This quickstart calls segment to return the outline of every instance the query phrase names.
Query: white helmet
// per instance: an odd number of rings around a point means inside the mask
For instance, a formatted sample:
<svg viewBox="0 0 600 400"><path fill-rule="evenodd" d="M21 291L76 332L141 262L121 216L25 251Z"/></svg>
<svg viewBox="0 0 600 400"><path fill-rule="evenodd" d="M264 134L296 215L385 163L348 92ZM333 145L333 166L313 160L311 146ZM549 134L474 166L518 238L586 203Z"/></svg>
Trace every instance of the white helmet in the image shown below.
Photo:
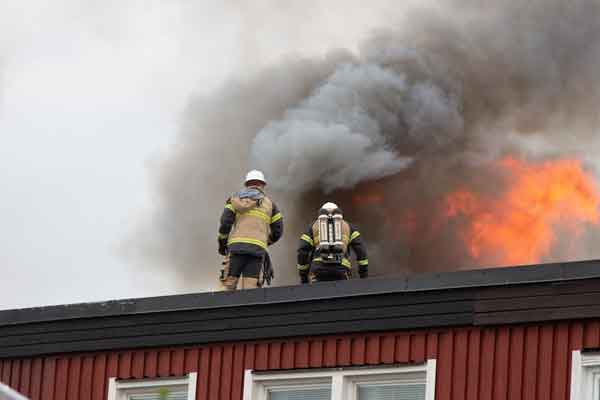
<svg viewBox="0 0 600 400"><path fill-rule="evenodd" d="M266 181L264 175L261 171L257 170L253 170L248 172L245 179L245 183L249 182L250 181L258 181L263 182L266 186Z"/></svg>
<svg viewBox="0 0 600 400"><path fill-rule="evenodd" d="M321 208L331 213L332 212L340 208L336 205L337 204L330 202L328 202L324 204L323 205Z"/></svg>
<svg viewBox="0 0 600 400"><path fill-rule="evenodd" d="M326 202L328 203L323 204L319 211L319 215L338 215L342 216L343 214L342 210L334 203L330 202Z"/></svg>

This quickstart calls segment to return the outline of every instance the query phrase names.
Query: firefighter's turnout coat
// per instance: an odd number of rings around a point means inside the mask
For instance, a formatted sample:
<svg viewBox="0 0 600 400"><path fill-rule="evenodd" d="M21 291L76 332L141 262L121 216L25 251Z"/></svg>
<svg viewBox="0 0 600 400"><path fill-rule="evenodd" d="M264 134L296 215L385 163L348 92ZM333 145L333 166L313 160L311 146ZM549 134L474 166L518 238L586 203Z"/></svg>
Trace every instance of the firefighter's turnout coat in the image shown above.
<svg viewBox="0 0 600 400"><path fill-rule="evenodd" d="M221 217L218 238L220 246L226 245L230 254L247 254L261 256L266 252L268 246L278 241L283 233L283 219L278 207L265 195L257 205L253 203L250 207L246 206L244 199L240 199L234 196L227 200ZM251 187L258 190L264 194L263 190L257 187Z"/></svg>
<svg viewBox="0 0 600 400"><path fill-rule="evenodd" d="M301 277L307 277L311 269L329 267L333 268L340 267L336 264L332 265L323 264L318 248L319 244L319 234L318 221L316 221L301 235L297 253L297 265L298 271ZM341 267L346 268L349 276L352 268L350 258L351 251L355 253L358 265L359 275L364 276L368 273L368 265L369 263L366 248L360 233L356 227L343 220L342 227L342 240L344 247L344 254L341 263Z"/></svg>

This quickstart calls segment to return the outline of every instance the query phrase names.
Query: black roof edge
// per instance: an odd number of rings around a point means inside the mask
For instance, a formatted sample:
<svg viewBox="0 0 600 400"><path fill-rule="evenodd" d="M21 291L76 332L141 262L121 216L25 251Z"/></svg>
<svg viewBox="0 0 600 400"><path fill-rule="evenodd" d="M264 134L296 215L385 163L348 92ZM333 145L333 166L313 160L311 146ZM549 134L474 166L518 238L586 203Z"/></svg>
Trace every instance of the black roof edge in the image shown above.
<svg viewBox="0 0 600 400"><path fill-rule="evenodd" d="M600 278L600 260L581 261L469 270L421 274L409 277L385 277L333 282L325 282L310 286L306 285L286 286L229 292L210 292L128 299L6 310L0 311L0 326L14 325L38 322L152 313L245 306L265 304L320 300L391 293L406 293L454 289L567 281Z"/></svg>

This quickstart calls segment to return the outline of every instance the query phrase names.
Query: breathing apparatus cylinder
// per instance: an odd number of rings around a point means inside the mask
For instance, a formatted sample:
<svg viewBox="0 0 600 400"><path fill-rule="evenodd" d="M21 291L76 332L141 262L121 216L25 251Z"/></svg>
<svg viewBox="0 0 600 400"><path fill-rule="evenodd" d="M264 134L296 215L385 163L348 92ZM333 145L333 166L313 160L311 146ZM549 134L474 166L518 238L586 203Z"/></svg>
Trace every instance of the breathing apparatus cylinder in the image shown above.
<svg viewBox="0 0 600 400"><path fill-rule="evenodd" d="M340 214L323 214L318 217L319 237L319 241L318 250L323 262L338 263L342 261L344 248L342 238L342 226L343 216Z"/></svg>
<svg viewBox="0 0 600 400"><path fill-rule="evenodd" d="M319 235L319 249L320 249L328 244L329 232L329 222L328 224L329 216L327 215L321 215L318 217Z"/></svg>
<svg viewBox="0 0 600 400"><path fill-rule="evenodd" d="M333 222L334 240L334 244L337 246L343 246L342 237L342 224L343 218L341 214L336 214L332 216Z"/></svg>

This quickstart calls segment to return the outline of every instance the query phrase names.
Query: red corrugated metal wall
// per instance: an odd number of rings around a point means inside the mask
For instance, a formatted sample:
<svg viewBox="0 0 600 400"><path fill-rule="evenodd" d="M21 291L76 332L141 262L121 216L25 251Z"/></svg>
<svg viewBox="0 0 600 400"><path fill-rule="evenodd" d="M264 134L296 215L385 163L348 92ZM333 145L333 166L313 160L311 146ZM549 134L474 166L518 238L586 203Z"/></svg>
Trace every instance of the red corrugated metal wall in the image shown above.
<svg viewBox="0 0 600 400"><path fill-rule="evenodd" d="M570 352L575 349L600 347L600 321L587 321L536 325L484 328L460 328L293 339L281 341L237 343L180 348L95 353L0 361L0 381L7 383L32 399L55 400L95 400L106 399L108 377L134 378L176 376L198 370L197 400L241 400L244 369L269 370L301 368L312 368L399 363L420 363L429 358L437 358L436 399L441 400L516 400L520 399L557 400L569 399Z"/></svg>

